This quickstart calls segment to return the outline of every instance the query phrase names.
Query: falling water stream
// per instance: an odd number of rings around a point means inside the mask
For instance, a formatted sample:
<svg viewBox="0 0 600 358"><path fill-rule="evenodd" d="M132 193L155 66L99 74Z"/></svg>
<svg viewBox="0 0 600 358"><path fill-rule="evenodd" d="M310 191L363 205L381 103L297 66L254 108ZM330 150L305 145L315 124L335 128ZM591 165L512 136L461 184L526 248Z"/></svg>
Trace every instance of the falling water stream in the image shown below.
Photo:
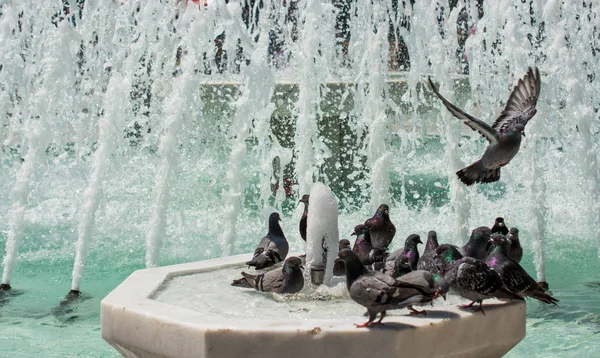
<svg viewBox="0 0 600 358"><path fill-rule="evenodd" d="M561 299L560 309L528 304L528 338L516 348L515 356L526 354L550 341L549 352L576 352L582 357L600 347L588 342L600 326L600 308L591 298L599 290L600 224L598 147L600 128L600 7L585 0L528 2L514 1L458 1L454 7L443 1L400 2L393 0L368 2L335 0L255 1L237 0L204 2L165 0L66 0L47 2L0 0L0 235L0 248L5 248L2 281L16 296L0 296L0 319L12 323L17 330L0 330L1 347L47 329L60 342L80 324L93 339L80 346L113 354L99 339L97 301L135 269L251 252L266 229L266 217L273 211L282 212L282 225L294 253L307 250L298 233L298 199L320 181L330 188L339 205L339 237L349 239L353 226L371 216L381 202L389 203L391 218L398 229L392 248L399 248L408 234L436 230L441 242L463 243L474 226L491 225L496 216L504 216L508 225L518 227L525 251L524 266ZM540 68L542 87L536 115L527 126L519 154L503 169L500 182L465 187L454 172L480 158L487 142L447 112L425 83L430 76L445 97L489 124L503 109L511 89L531 65ZM91 304L58 314L45 305L63 299L70 283L73 290L92 293ZM32 347L3 348L14 355L36 355ZM577 339L563 343L554 337L568 331L577 332ZM68 344L56 356L71 355L73 344ZM560 322L551 328L545 321Z"/></svg>

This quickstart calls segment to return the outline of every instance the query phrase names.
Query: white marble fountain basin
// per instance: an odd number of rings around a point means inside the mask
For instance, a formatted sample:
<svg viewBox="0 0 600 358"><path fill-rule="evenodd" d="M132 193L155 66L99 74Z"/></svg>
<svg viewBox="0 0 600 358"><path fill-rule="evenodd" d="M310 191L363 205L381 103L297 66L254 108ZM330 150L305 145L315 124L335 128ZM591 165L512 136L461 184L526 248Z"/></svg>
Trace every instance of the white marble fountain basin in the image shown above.
<svg viewBox="0 0 600 358"><path fill-rule="evenodd" d="M364 323L364 308L350 300L342 282L331 288L319 289L316 293L295 295L290 297L256 292L229 286L230 282L242 270L248 271L243 265L251 255L246 254L197 262L140 270L133 273L101 302L102 337L126 357L240 357L251 358L286 357L290 358L327 357L362 358L374 355L385 357L501 357L525 337L526 307L524 302L505 303L491 300L484 304L485 315L457 308L456 304L462 302L457 296L445 301L438 299L433 307L427 307L427 316L409 316L407 310L390 311L384 322L386 326L367 329L354 327L354 323Z"/></svg>

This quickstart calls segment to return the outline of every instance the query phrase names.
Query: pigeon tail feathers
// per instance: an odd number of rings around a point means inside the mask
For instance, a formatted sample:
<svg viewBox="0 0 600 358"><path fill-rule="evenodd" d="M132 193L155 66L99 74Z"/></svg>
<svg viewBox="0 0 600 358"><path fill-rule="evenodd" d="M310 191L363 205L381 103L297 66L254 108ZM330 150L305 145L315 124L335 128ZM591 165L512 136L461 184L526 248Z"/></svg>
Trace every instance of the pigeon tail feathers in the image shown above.
<svg viewBox="0 0 600 358"><path fill-rule="evenodd" d="M472 164L456 172L456 173L459 178L464 184L468 186L473 184L477 182L484 183L489 183L497 181L500 179L500 168L492 169L488 169L484 167L480 160L478 160Z"/></svg>

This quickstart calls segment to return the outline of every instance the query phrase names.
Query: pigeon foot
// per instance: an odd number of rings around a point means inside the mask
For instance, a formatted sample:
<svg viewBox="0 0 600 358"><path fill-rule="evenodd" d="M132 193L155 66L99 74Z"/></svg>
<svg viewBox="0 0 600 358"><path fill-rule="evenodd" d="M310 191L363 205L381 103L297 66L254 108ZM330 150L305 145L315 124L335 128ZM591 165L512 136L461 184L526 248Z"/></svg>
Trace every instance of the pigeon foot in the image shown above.
<svg viewBox="0 0 600 358"><path fill-rule="evenodd" d="M427 315L426 310L417 310L411 307L410 310L409 315L421 315L419 314Z"/></svg>

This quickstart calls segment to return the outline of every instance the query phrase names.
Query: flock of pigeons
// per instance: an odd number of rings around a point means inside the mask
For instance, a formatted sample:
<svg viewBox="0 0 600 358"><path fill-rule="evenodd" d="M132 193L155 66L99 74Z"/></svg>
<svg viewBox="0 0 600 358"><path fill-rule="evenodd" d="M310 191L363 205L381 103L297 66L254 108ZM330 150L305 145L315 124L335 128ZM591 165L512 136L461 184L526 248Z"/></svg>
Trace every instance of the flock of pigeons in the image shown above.
<svg viewBox="0 0 600 358"><path fill-rule="evenodd" d="M428 304L451 289L461 296L472 301L467 307L480 303L476 311L484 313L482 303L483 299L520 300L529 297L555 305L558 300L552 297L519 265L522 255L517 228L507 229L502 218L497 218L492 228L482 226L474 229L467 243L461 247L448 244L438 245L436 231L429 231L424 253L420 255L418 245L423 243L418 235L412 234L406 238L404 248L390 253L388 248L397 231L390 219L388 205L382 203L373 217L354 228L355 242L351 250L349 240L340 240L338 258L334 265L334 275L345 275L350 296L354 301L367 308L369 319L356 327L369 327L375 324L381 324L387 310L407 308L414 314L426 313L413 308ZM526 124L535 115L541 84L539 71L530 69L518 82L511 93L504 110L491 126L465 112L444 98L429 78L429 84L433 91L452 114L487 139L489 143L481 159L458 171L457 176L466 185L494 182L500 179L500 168L509 163L518 152ZM263 269L285 260L281 270L274 270L255 275L242 272L243 277L233 282L234 286L254 288L264 292L293 293L303 290L304 282L302 259L297 257L286 257L290 248L279 224L279 214L271 213L269 220L269 232L260 242L249 265L259 269ZM306 205L300 224L300 236L306 241L309 195L304 195L300 201ZM377 313L381 313L379 320L375 322Z"/></svg>
<svg viewBox="0 0 600 358"><path fill-rule="evenodd" d="M334 276L345 276L350 297L359 304L366 307L369 317L368 321L356 327L369 327L375 324L381 324L387 310L408 308L411 314L425 314L424 310L416 310L413 306L424 306L441 296L445 299L450 288L459 295L473 301L464 308L480 303L476 310L485 314L482 304L483 299L494 298L502 300L522 300L527 296L547 303L556 304L558 300L547 294L519 264L522 257L518 228L507 229L502 217L497 217L492 228L481 226L473 230L467 243L461 247L448 244L439 245L435 231L429 231L423 254L419 253L418 244L423 244L419 235L412 234L407 237L403 248L389 253L388 248L395 236L396 229L390 218L388 205L382 204L373 216L362 224L356 225L352 234L356 239L352 248L349 239L340 239L338 257L334 264ZM253 288L259 291L281 293L296 293L304 288L303 261L300 257L286 257L289 250L289 245L279 224L280 218L279 213L272 213L269 218L269 232L261 240L252 258L247 264L258 269L264 269L284 261L282 268L254 275L242 272L242 278L233 281L232 286ZM305 194L300 201L305 204L299 227L302 239L306 240L306 233L309 197ZM379 320L375 322L377 313L381 313Z"/></svg>

